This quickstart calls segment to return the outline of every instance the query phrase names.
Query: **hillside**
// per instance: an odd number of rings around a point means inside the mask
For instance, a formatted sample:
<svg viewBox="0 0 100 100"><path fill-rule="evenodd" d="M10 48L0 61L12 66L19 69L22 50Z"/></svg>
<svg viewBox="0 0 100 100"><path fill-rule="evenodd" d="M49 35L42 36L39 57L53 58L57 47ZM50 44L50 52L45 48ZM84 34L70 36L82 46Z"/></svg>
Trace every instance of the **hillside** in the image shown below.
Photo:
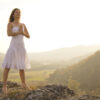
<svg viewBox="0 0 100 100"><path fill-rule="evenodd" d="M100 51L98 51L96 52L87 58L83 60L78 63L73 65L66 68L61 69L57 70L52 74L50 76L48 79L50 82L53 82L57 84L64 84L68 83L69 78L70 79L75 80L80 83L80 88L82 89L89 90L87 89L91 90L92 88L92 90L96 89L100 89Z"/></svg>

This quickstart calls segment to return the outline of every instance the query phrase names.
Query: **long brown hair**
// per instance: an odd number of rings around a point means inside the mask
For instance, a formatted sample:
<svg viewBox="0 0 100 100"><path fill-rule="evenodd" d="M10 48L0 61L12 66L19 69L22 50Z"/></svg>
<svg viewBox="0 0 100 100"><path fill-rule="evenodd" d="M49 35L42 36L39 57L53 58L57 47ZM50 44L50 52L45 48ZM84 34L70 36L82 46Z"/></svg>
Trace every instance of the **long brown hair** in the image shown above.
<svg viewBox="0 0 100 100"><path fill-rule="evenodd" d="M9 18L9 22L13 22L14 20L14 16L13 16L15 11L17 10L21 10L18 8L14 8L11 13Z"/></svg>

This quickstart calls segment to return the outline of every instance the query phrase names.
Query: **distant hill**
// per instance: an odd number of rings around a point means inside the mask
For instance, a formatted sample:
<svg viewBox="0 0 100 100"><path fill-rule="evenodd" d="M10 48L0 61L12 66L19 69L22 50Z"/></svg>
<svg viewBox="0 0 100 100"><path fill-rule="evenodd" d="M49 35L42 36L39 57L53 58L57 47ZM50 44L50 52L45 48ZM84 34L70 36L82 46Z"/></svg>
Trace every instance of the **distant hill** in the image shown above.
<svg viewBox="0 0 100 100"><path fill-rule="evenodd" d="M51 75L48 79L51 83L52 82L59 84L67 84L69 79L75 80L80 83L80 88L83 89L91 89L89 90L93 89L97 89L99 88L100 90L100 51L98 51L96 52L87 58L83 60L78 63L73 65L66 68L64 68L57 70L52 74Z"/></svg>
<svg viewBox="0 0 100 100"><path fill-rule="evenodd" d="M95 52L95 51L100 49L100 46L95 46L95 45L93 46L78 46L67 48L63 48L52 50L47 52L35 53L31 53L27 54L29 55L29 57L32 67L33 70L37 70L52 69L63 68L78 62L83 59ZM0 53L0 65L2 61L5 54Z"/></svg>
<svg viewBox="0 0 100 100"><path fill-rule="evenodd" d="M63 61L65 60L66 61L73 59L72 58L88 55L91 54L98 50L100 50L100 46L94 46L96 45L92 46L78 46L67 48L62 48L49 51L45 52L37 53L30 53L29 55L31 60L32 58L33 62L34 60L39 61L50 61L48 62L52 61L50 62Z"/></svg>

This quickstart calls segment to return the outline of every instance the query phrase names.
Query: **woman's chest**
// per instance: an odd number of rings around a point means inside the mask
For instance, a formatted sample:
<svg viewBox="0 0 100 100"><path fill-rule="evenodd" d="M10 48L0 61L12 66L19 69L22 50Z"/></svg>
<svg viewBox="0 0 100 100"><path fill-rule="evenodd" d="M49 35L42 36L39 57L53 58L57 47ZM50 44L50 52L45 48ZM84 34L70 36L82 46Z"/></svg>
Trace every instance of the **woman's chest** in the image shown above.
<svg viewBox="0 0 100 100"><path fill-rule="evenodd" d="M18 32L19 31L19 27L18 26L14 26L12 29L13 32Z"/></svg>

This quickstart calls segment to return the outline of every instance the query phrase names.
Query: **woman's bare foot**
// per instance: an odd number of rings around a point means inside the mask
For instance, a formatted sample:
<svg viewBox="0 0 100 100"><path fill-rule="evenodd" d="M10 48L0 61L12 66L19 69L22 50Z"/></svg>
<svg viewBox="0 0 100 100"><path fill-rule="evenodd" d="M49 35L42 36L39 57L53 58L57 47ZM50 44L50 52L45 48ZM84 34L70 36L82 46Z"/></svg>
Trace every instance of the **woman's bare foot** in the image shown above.
<svg viewBox="0 0 100 100"><path fill-rule="evenodd" d="M6 85L2 87L2 93L7 96L7 86Z"/></svg>
<svg viewBox="0 0 100 100"><path fill-rule="evenodd" d="M22 88L30 90L32 89L25 83L22 83Z"/></svg>

